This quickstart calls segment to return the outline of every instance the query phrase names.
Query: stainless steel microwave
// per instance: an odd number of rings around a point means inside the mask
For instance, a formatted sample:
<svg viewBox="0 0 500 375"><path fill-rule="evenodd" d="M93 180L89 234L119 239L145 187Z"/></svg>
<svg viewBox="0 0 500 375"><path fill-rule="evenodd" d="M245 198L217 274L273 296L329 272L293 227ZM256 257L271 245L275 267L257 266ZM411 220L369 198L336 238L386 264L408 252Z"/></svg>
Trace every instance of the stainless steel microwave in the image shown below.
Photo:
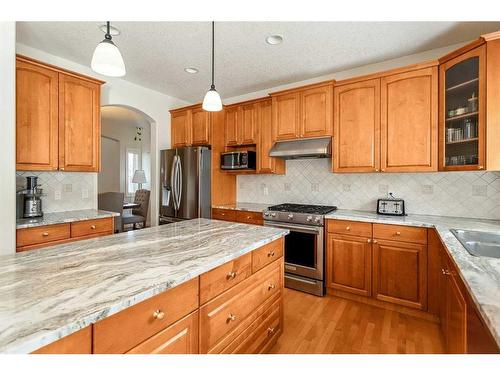
<svg viewBox="0 0 500 375"><path fill-rule="evenodd" d="M221 153L221 161L220 168L223 170L256 170L256 151L234 151L230 152Z"/></svg>

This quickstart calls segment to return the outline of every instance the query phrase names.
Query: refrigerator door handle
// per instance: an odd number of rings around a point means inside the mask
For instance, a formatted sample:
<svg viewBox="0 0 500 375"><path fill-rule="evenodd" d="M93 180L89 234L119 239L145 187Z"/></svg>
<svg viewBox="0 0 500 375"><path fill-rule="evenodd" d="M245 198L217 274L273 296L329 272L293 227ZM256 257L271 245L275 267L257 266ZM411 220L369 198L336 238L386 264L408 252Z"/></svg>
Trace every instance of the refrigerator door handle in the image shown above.
<svg viewBox="0 0 500 375"><path fill-rule="evenodd" d="M178 200L177 205L179 210L181 204L182 196L182 166L180 157L178 157L178 162L177 160L178 165L177 169L178 171L177 175L178 181L178 195L177 193Z"/></svg>
<svg viewBox="0 0 500 375"><path fill-rule="evenodd" d="M176 203L176 160L177 156L174 156L171 169L171 182L170 180L172 194L174 209L175 210L177 210Z"/></svg>

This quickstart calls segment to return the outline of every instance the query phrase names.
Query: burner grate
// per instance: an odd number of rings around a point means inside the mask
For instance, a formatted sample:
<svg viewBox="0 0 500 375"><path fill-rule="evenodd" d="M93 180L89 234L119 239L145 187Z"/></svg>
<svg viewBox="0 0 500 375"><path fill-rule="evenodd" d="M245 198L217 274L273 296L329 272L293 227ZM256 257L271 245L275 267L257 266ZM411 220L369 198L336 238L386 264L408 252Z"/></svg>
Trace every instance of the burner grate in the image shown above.
<svg viewBox="0 0 500 375"><path fill-rule="evenodd" d="M281 204L268 207L268 210L272 211L289 212L310 214L323 215L328 213L337 209L337 207L335 206L311 205L299 204L284 203L286 204Z"/></svg>

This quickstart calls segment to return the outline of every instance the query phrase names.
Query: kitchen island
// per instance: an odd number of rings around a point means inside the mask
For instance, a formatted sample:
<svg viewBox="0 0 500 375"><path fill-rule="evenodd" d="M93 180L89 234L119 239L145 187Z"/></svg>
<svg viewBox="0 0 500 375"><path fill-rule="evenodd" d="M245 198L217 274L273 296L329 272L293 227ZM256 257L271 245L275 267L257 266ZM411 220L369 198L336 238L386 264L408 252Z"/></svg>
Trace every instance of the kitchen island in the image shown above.
<svg viewBox="0 0 500 375"><path fill-rule="evenodd" d="M56 246L39 251L22 253L0 257L0 353L29 353L106 319L125 310L190 282L196 286L196 303L198 307L198 282L193 280L209 272L252 253L250 270L246 267L242 277L230 267L226 282L234 280L235 286L225 287L219 291L214 288L206 295L207 305L238 288L237 282L249 289L251 277L267 277L262 272L275 263L282 273L282 238L289 232L280 229L203 219L197 219L168 225ZM281 294L282 283L279 279L279 285L269 284L269 290ZM256 252L273 244L279 245L264 254ZM155 318L163 315L156 312ZM200 285L200 297L203 289Z"/></svg>

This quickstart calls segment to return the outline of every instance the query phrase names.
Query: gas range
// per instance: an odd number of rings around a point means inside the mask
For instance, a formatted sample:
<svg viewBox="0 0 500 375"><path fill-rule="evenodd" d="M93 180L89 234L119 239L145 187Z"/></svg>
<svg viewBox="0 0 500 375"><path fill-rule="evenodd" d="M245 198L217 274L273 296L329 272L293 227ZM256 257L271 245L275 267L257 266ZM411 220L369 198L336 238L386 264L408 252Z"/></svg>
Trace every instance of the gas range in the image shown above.
<svg viewBox="0 0 500 375"><path fill-rule="evenodd" d="M263 212L263 216L264 220L269 221L283 222L319 226L323 226L324 222L324 215L337 209L337 206L307 205L286 203L268 207L268 209Z"/></svg>

